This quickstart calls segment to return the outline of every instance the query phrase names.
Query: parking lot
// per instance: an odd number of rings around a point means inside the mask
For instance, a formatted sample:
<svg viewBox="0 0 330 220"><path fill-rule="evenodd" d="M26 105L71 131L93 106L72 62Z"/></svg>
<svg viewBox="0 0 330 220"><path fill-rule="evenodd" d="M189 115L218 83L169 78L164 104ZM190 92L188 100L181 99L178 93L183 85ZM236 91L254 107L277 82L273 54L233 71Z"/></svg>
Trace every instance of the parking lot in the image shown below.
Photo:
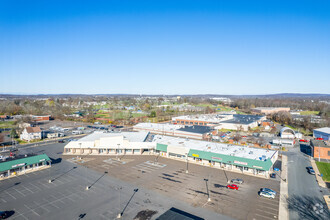
<svg viewBox="0 0 330 220"><path fill-rule="evenodd" d="M1 181L0 190L0 204L1 210L12 211L11 219L116 219L117 214L122 213L122 219L133 219L138 216L146 216L149 210L150 216L154 219L172 207L175 207L206 219L231 219L214 212L209 212L208 210L198 207L193 207L181 201L172 199L162 195L157 192L139 186L131 182L125 182L111 176L108 168L109 174L104 173L105 169L100 169L99 172L62 159L63 144L56 143L39 147L32 147L18 150L21 154L30 153L46 153L53 161L52 167L50 168ZM109 163L103 163L112 166L116 166ZM86 186L89 186L89 190L86 190ZM96 160L90 160L91 163Z"/></svg>
<svg viewBox="0 0 330 220"><path fill-rule="evenodd" d="M188 166L189 173L186 173L186 163L181 161L159 157L155 164L155 156L123 156L120 161L113 157L103 156L85 157L80 160L67 156L64 157L70 161L100 172L108 171L108 175L137 186L145 188L191 205L194 207L198 207L217 212L235 219L278 219L280 181L276 180L266 179L230 172L189 163ZM277 194L275 199L262 198L258 196L258 191L264 187L275 190ZM227 181L234 178L240 178L244 180L244 184L240 185L238 190L226 189ZM208 185L211 201L207 202L208 196L204 179L208 179Z"/></svg>

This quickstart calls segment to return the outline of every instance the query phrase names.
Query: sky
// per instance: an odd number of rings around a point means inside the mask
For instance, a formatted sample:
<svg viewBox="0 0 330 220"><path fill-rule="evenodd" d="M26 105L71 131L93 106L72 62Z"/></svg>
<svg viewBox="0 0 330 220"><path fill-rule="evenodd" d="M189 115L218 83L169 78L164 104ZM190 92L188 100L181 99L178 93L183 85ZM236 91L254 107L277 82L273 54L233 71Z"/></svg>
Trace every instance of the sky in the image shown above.
<svg viewBox="0 0 330 220"><path fill-rule="evenodd" d="M330 1L307 0L258 0L219 0L213 1L181 0L152 0L148 1L136 0L92 0L56 0L39 1L31 0L0 0L0 94L7 94L165 94L211 94L240 95L284 93L330 93Z"/></svg>

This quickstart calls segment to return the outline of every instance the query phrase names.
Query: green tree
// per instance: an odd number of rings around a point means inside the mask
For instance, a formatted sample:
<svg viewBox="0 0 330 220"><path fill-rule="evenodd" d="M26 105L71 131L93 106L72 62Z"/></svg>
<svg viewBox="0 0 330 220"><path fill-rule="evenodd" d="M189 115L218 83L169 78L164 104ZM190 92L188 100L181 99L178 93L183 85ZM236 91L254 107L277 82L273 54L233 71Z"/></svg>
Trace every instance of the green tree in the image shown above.
<svg viewBox="0 0 330 220"><path fill-rule="evenodd" d="M153 118L156 117L156 112L155 111L151 111L150 116L151 117Z"/></svg>

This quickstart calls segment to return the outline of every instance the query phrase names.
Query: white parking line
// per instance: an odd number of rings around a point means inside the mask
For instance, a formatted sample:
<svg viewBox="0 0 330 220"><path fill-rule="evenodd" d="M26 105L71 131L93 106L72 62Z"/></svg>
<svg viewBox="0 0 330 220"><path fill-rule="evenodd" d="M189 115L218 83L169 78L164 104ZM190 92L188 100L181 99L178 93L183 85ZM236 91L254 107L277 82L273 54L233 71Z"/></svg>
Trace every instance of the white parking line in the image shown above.
<svg viewBox="0 0 330 220"><path fill-rule="evenodd" d="M21 212L21 214L16 210L14 208L15 213L19 214L13 218L15 219L20 216L21 216L25 219L28 220L28 218L26 218Z"/></svg>
<svg viewBox="0 0 330 220"><path fill-rule="evenodd" d="M5 191L6 193L14 199L17 200L15 199L17 198L12 195L7 191Z"/></svg>
<svg viewBox="0 0 330 220"><path fill-rule="evenodd" d="M0 199L5 203L7 203L7 201L2 198Z"/></svg>
<svg viewBox="0 0 330 220"><path fill-rule="evenodd" d="M14 188L13 187L14 190L22 195L23 195L23 197L27 196L18 190Z"/></svg>
<svg viewBox="0 0 330 220"><path fill-rule="evenodd" d="M263 208L268 209L274 210L278 212L279 209L278 208L276 209L272 207L266 206L265 206L258 204L258 206Z"/></svg>
<svg viewBox="0 0 330 220"><path fill-rule="evenodd" d="M273 220L278 218L273 218L266 216L258 214L254 214L257 216L261 216L260 217L268 219L272 219Z"/></svg>
<svg viewBox="0 0 330 220"><path fill-rule="evenodd" d="M46 188L50 188L50 186L45 183L44 183L40 181L39 183L38 181L38 183Z"/></svg>
<svg viewBox="0 0 330 220"><path fill-rule="evenodd" d="M35 193L33 191L22 185L22 187L23 187L28 191L32 193Z"/></svg>
<svg viewBox="0 0 330 220"><path fill-rule="evenodd" d="M39 205L43 205L41 204L43 203L39 204L38 203L34 201L35 204L39 207L45 210L47 211L45 212L50 212L48 209L42 206Z"/></svg>
<svg viewBox="0 0 330 220"><path fill-rule="evenodd" d="M147 169L153 171L157 170L157 168L150 167L142 165L136 165L135 167L142 169Z"/></svg>
<svg viewBox="0 0 330 220"><path fill-rule="evenodd" d="M39 216L41 216L31 208L29 207L25 204L23 205L30 210L30 211Z"/></svg>
<svg viewBox="0 0 330 220"><path fill-rule="evenodd" d="M259 202L268 206L269 206L269 205L278 207L279 206L278 202L273 202L275 203L265 200L259 200Z"/></svg>
<svg viewBox="0 0 330 220"><path fill-rule="evenodd" d="M42 189L36 185L30 184L32 183L28 183L29 185L36 188L37 189L36 192L39 191L43 190Z"/></svg>

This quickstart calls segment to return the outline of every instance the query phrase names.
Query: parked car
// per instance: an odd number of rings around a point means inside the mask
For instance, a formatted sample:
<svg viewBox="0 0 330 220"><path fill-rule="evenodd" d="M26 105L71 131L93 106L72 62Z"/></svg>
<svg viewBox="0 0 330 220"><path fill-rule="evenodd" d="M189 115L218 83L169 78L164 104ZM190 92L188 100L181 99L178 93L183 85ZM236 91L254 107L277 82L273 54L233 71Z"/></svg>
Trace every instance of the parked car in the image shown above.
<svg viewBox="0 0 330 220"><path fill-rule="evenodd" d="M59 140L58 143L65 143L65 140Z"/></svg>
<svg viewBox="0 0 330 220"><path fill-rule="evenodd" d="M315 171L314 171L313 167L306 167L307 170L309 174L314 175L315 175Z"/></svg>
<svg viewBox="0 0 330 220"><path fill-rule="evenodd" d="M237 178L238 179L233 179L232 178L231 183L242 184L245 182L241 179Z"/></svg>
<svg viewBox="0 0 330 220"><path fill-rule="evenodd" d="M275 173L271 173L270 176L270 178L276 178L276 174Z"/></svg>
<svg viewBox="0 0 330 220"><path fill-rule="evenodd" d="M228 184L227 187L228 189L232 189L237 190L240 188L235 184Z"/></svg>
<svg viewBox="0 0 330 220"><path fill-rule="evenodd" d="M325 140L322 138L316 138L316 140Z"/></svg>
<svg viewBox="0 0 330 220"><path fill-rule="evenodd" d="M268 188L261 188L260 192L261 191L262 192L266 192L274 195L275 196L276 196L276 192L275 191Z"/></svg>
<svg viewBox="0 0 330 220"><path fill-rule="evenodd" d="M4 219L8 217L8 215L6 211L0 211L0 219Z"/></svg>
<svg viewBox="0 0 330 220"><path fill-rule="evenodd" d="M274 199L275 197L275 195L271 193L263 191L260 191L259 194L259 196L267 198L271 198Z"/></svg>
<svg viewBox="0 0 330 220"><path fill-rule="evenodd" d="M308 140L302 139L300 139L299 142L308 142Z"/></svg>

